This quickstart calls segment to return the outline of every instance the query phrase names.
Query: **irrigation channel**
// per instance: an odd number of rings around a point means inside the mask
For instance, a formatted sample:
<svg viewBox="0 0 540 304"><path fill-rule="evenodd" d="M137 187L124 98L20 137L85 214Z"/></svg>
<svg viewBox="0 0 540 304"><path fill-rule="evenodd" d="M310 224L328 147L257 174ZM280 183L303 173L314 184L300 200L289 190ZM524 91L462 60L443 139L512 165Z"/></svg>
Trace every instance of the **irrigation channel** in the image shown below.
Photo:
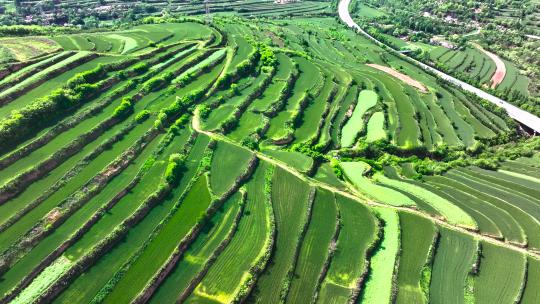
<svg viewBox="0 0 540 304"><path fill-rule="evenodd" d="M540 118L505 101L482 90L449 75L397 51L378 40L363 30L351 17L349 11L349 7L351 0L340 0L338 7L338 13L341 20L349 27L354 29L359 33L365 36L380 46L385 46L398 56L400 56L415 64L426 71L436 75L440 78L449 82L477 96L505 109L510 117L518 122L534 131L535 134L540 134Z"/></svg>

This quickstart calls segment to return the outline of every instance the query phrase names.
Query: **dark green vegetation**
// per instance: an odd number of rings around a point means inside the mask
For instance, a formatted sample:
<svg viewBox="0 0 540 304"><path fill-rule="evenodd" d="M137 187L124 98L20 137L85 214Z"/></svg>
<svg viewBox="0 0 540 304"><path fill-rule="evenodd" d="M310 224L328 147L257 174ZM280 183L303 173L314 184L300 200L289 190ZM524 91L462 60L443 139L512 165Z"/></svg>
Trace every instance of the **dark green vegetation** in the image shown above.
<svg viewBox="0 0 540 304"><path fill-rule="evenodd" d="M351 303L355 302L440 303L535 303L539 301L540 262L540 140L523 138L513 121L503 112L438 80L322 15L330 2L302 2L289 4L217 2L213 6L230 4L239 15L273 15L269 19L219 15L209 20L153 17L99 31L42 27L31 28L31 35L12 26L10 47L20 38L20 58L7 60L0 70L0 183L0 303L281 303ZM366 64L388 67L418 81L416 86ZM321 14L316 17L277 18L310 12ZM193 6L200 10L201 4L170 2L167 6ZM362 13L380 15L373 8ZM22 47L33 44L35 52Z"/></svg>

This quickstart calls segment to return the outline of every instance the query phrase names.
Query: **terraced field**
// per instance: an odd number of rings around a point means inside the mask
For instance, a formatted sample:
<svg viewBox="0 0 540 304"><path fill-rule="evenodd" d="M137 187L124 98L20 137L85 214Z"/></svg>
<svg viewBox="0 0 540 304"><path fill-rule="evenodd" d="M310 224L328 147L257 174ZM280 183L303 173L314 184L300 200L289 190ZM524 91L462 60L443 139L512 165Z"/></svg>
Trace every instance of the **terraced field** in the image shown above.
<svg viewBox="0 0 540 304"><path fill-rule="evenodd" d="M216 15L211 23L198 19L146 19L146 23L111 31L78 33L39 38L54 43L59 50L40 49L46 56L19 59L26 65L16 70L3 68L0 93L0 303L304 303L471 303L537 303L540 268L540 161L538 139L520 138L515 125L505 114L461 93L341 26L332 17L249 19ZM528 144L529 152L500 157L499 167L488 170L480 157L495 144ZM241 14L281 15L282 11L265 2L242 8ZM287 9L289 14L318 10L329 3L299 2ZM416 87L387 71L396 71L422 84ZM443 170L424 174L427 166L453 163ZM384 72L367 64L385 66Z"/></svg>
<svg viewBox="0 0 540 304"><path fill-rule="evenodd" d="M496 62L477 48L472 46L463 51L449 49L442 47L436 47L430 53L430 58L440 67L451 72L453 75L463 75L469 78L477 81L477 85L482 86L496 88L502 91L506 89L515 90L520 93L525 97L529 96L529 85L530 79L519 73L516 65L508 61L503 62L506 69L506 73L500 82L493 83L493 78L496 71Z"/></svg>
<svg viewBox="0 0 540 304"><path fill-rule="evenodd" d="M352 17L361 28L377 39L396 51L404 54L438 70L538 116L540 112L538 106L538 62L537 49L540 44L538 40L540 6L537 0L505 1L495 8L482 1L464 4L457 1L447 1L444 6L432 1L394 1L350 0Z"/></svg>

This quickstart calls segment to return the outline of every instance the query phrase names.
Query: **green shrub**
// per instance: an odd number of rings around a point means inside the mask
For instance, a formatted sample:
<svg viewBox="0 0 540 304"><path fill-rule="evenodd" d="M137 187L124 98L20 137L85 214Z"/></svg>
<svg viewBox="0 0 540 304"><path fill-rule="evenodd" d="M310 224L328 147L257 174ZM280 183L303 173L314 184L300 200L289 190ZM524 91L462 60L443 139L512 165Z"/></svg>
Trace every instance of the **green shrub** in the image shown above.
<svg viewBox="0 0 540 304"><path fill-rule="evenodd" d="M275 55L275 54L271 48L264 44L262 44L258 47L260 48L259 53L260 51L260 59L263 65L266 66L276 66L277 64L277 59Z"/></svg>
<svg viewBox="0 0 540 304"><path fill-rule="evenodd" d="M170 72L167 72L163 74L164 75L154 77L149 80L144 84L143 83L142 91L146 93L149 93L155 91L160 88L164 85L169 82L174 78L174 74Z"/></svg>
<svg viewBox="0 0 540 304"><path fill-rule="evenodd" d="M129 71L133 72L137 74L141 74L147 72L149 69L148 63L142 62L133 66Z"/></svg>
<svg viewBox="0 0 540 304"><path fill-rule="evenodd" d="M106 74L106 70L104 69L103 65L99 64L96 68L86 71L77 74L68 80L66 86L69 88L73 89L78 86L83 84L94 83L98 81L100 79Z"/></svg>
<svg viewBox="0 0 540 304"><path fill-rule="evenodd" d="M115 109L113 113L113 117L118 118L124 118L128 116L133 113L133 106L132 101L130 97L124 97L122 100L121 104L117 107Z"/></svg>
<svg viewBox="0 0 540 304"><path fill-rule="evenodd" d="M192 81L195 77L196 76L192 73L188 73L184 75L177 80L175 81L177 85L182 87L186 85Z"/></svg>
<svg viewBox="0 0 540 304"><path fill-rule="evenodd" d="M199 110L200 118L204 119L208 118L209 114L210 114L211 110L209 106L204 104L204 105L199 106Z"/></svg>
<svg viewBox="0 0 540 304"><path fill-rule="evenodd" d="M246 137L242 140L241 144L251 150L258 150L259 148L259 144L256 138L255 139L255 134L253 134L251 135Z"/></svg>
<svg viewBox="0 0 540 304"><path fill-rule="evenodd" d="M185 155L176 153L177 154L172 154L169 158L169 162L165 172L165 179L169 185L176 186L181 179L182 173L185 168L185 159L186 159Z"/></svg>
<svg viewBox="0 0 540 304"><path fill-rule="evenodd" d="M148 110L144 110L140 112L135 116L135 120L139 123L141 123L143 122L150 117L150 112Z"/></svg>
<svg viewBox="0 0 540 304"><path fill-rule="evenodd" d="M92 95L99 91L99 85L95 84L79 84L73 89L57 89L47 96L38 99L32 103L18 110L12 112L9 116L0 122L0 147L8 147L22 139L43 126L47 125L61 117L68 111L90 99Z"/></svg>

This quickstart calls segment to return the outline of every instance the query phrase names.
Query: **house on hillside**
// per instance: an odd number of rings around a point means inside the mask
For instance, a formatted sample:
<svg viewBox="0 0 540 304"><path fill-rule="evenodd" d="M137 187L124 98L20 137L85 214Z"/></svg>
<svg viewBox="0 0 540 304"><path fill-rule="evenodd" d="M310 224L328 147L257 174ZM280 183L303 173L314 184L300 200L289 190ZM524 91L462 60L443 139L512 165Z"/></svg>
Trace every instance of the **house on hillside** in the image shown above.
<svg viewBox="0 0 540 304"><path fill-rule="evenodd" d="M285 4L289 3L300 2L297 0L274 0L274 3L279 4Z"/></svg>

